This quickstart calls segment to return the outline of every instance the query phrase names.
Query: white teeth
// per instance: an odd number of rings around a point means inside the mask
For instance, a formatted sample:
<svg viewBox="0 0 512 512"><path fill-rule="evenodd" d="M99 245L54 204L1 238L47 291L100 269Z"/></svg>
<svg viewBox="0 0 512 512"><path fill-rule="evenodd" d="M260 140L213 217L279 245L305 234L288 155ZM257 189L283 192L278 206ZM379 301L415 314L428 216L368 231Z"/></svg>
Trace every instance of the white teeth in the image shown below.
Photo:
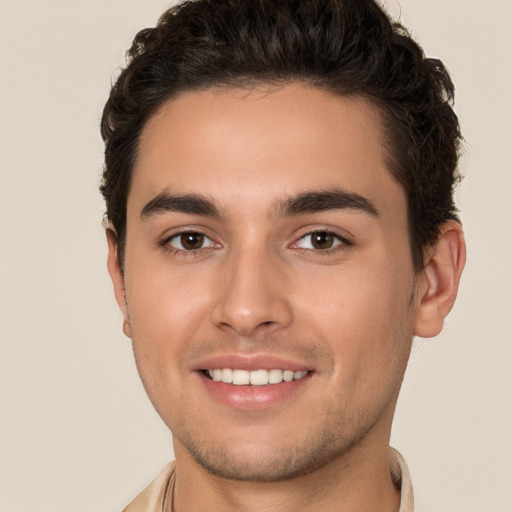
<svg viewBox="0 0 512 512"><path fill-rule="evenodd" d="M270 384L274 384L279 383L283 381L283 371L279 369L273 369L268 372L268 383Z"/></svg>
<svg viewBox="0 0 512 512"><path fill-rule="evenodd" d="M248 385L259 386L271 384L278 384L282 382L290 382L294 380L299 380L308 374L308 371L296 371L276 369L267 370L263 369L249 371L238 369L223 368L225 369L215 369L207 371L212 380L229 384L240 385Z"/></svg>
<svg viewBox="0 0 512 512"><path fill-rule="evenodd" d="M283 373L283 380L286 382L290 382L293 380L294 376L294 372L290 370L285 370Z"/></svg>
<svg viewBox="0 0 512 512"><path fill-rule="evenodd" d="M232 383L236 385L248 385L250 382L250 372L243 370L236 369L234 370L233 371L233 381Z"/></svg>
<svg viewBox="0 0 512 512"><path fill-rule="evenodd" d="M269 373L267 370L261 369L263 370L259 370L251 371L249 374L250 384L253 385L265 385L269 383Z"/></svg>
<svg viewBox="0 0 512 512"><path fill-rule="evenodd" d="M233 370L231 369L222 369L222 372L221 381L225 383L232 383L233 381Z"/></svg>

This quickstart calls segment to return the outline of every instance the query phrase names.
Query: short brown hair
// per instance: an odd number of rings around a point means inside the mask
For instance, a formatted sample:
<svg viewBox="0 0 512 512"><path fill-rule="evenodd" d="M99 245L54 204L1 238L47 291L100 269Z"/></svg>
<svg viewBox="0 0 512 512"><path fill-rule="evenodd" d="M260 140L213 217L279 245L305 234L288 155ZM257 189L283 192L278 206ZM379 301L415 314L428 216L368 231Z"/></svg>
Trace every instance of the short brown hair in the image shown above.
<svg viewBox="0 0 512 512"><path fill-rule="evenodd" d="M104 109L101 128L105 146L105 166L100 190L106 200L106 216L117 232L122 266L126 226L126 209L131 177L136 160L140 134L145 124L163 103L182 91L215 86L251 87L256 84L278 84L290 81L301 81L343 95L361 95L378 107L383 115L390 170L407 194L410 239L414 265L418 271L423 267L423 249L437 239L440 225L449 219L457 219L453 196L454 186L458 179L457 165L462 139L457 118L452 108L454 86L442 62L425 56L421 48L401 25L393 22L374 0L189 0L171 8L162 15L156 27L144 29L137 34L128 53L128 63L113 87Z"/></svg>

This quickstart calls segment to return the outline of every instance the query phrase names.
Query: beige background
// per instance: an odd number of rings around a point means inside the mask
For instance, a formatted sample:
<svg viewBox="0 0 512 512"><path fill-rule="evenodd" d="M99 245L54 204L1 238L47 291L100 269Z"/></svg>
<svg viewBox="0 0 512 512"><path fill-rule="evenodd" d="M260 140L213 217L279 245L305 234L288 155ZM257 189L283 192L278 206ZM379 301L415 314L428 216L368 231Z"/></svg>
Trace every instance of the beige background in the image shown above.
<svg viewBox="0 0 512 512"><path fill-rule="evenodd" d="M105 266L106 249L100 223L103 205L97 190L102 161L102 146L98 132L100 112L109 88L112 71L123 61L123 53L137 29L154 24L168 0L40 0L0 0L0 170L1 239L0 260L0 511L9 512L117 511L172 457L169 434L150 405L136 375L129 342L121 333L121 318L116 309ZM435 340L417 340L397 414L392 443L406 455L413 477L418 511L512 512L512 338L510 333L512 276L512 225L510 199L512 187L512 103L511 38L512 0L401 0L387 0L389 9L403 18L430 55L443 57L458 87L457 108L467 140L467 153L461 164L467 176L458 194L468 241L469 257L459 299L442 335Z"/></svg>

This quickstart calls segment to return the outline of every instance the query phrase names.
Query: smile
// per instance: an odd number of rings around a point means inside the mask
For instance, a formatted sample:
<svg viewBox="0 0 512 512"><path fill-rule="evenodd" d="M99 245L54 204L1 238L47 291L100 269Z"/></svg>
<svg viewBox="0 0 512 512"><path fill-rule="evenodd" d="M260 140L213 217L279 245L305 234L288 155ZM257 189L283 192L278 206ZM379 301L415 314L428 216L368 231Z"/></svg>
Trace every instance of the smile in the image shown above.
<svg viewBox="0 0 512 512"><path fill-rule="evenodd" d="M275 369L265 370L267 369L259 369L250 371L246 370L238 369L222 368L224 369L210 369L204 371L205 375L214 381L241 386L262 386L270 384L278 384L284 382L291 382L295 380L300 380L310 372L306 371L298 371Z"/></svg>

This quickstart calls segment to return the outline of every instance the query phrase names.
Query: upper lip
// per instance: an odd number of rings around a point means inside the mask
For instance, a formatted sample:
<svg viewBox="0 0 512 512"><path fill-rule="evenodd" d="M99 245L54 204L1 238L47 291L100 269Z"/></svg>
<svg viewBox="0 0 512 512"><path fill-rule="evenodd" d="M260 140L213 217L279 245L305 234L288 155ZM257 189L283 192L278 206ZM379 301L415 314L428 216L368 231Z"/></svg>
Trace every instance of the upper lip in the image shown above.
<svg viewBox="0 0 512 512"><path fill-rule="evenodd" d="M293 359L267 354L241 355L243 354L223 354L221 355L213 355L200 360L194 366L194 370L221 369L225 368L238 369L250 371L261 369L271 370L276 369L298 371L312 371L311 365Z"/></svg>

